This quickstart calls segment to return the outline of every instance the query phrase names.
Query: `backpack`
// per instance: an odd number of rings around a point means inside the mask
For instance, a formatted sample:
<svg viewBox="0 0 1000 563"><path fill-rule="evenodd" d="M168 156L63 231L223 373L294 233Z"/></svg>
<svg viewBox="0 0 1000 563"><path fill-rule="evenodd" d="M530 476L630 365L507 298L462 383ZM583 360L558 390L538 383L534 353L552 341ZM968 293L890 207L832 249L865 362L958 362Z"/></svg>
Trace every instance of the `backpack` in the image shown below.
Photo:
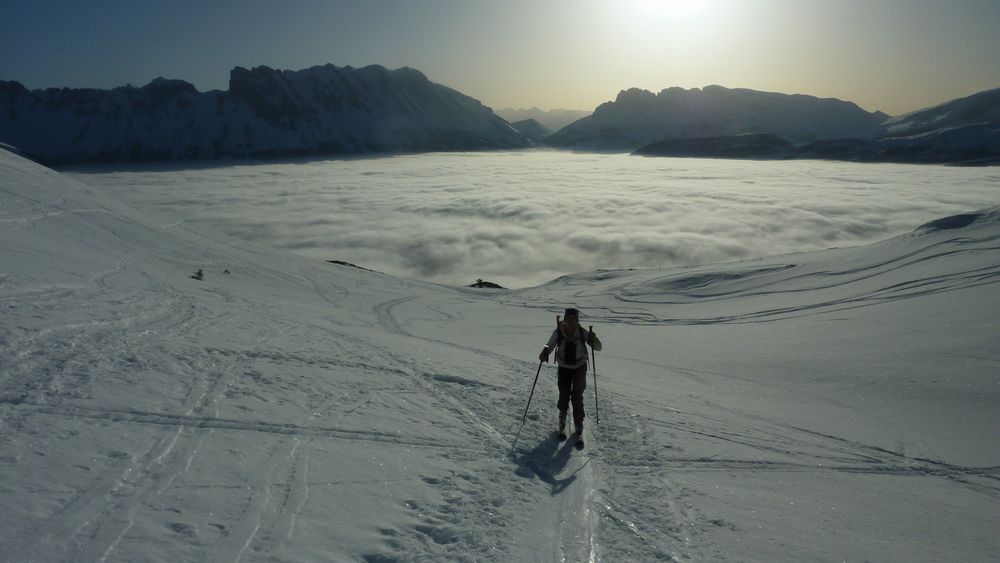
<svg viewBox="0 0 1000 563"><path fill-rule="evenodd" d="M577 345L580 340L584 348L586 348L586 334L582 334L577 338L575 334L570 337L564 337L563 332L560 327L557 331L557 346L562 352L563 361L569 363L575 363L578 357ZM577 325L578 334L583 331L582 326Z"/></svg>

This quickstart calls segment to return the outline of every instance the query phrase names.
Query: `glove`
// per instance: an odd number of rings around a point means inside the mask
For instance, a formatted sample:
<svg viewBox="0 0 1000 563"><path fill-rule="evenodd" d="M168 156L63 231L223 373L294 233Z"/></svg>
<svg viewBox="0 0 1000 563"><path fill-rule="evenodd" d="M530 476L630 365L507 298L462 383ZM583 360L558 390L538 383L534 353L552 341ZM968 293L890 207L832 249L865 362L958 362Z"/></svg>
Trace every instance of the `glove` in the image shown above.
<svg viewBox="0 0 1000 563"><path fill-rule="evenodd" d="M545 346L539 355L539 360L542 362L549 363L550 349L546 347Z"/></svg>

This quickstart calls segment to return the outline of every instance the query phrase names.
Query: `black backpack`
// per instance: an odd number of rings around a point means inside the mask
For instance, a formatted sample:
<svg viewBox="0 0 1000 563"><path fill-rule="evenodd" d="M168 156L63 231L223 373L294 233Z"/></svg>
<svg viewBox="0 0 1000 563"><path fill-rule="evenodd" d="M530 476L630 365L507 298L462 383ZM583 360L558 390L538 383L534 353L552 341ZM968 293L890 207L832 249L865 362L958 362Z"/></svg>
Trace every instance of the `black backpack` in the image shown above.
<svg viewBox="0 0 1000 563"><path fill-rule="evenodd" d="M584 348L586 347L586 334L581 335L579 339L574 336L569 338L563 336L563 332L560 327L557 331L557 347L561 350L564 361L572 363L576 361L578 356L577 349L578 341L582 340ZM583 331L583 327L579 325L575 328L579 331Z"/></svg>

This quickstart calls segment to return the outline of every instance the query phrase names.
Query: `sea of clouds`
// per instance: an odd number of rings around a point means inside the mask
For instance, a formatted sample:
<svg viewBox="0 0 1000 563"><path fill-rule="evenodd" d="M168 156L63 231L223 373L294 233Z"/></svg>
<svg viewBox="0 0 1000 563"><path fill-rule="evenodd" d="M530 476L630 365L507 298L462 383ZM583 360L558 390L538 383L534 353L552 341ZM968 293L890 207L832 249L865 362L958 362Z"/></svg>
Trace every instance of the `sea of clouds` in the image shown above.
<svg viewBox="0 0 1000 563"><path fill-rule="evenodd" d="M133 166L115 169L91 167L69 171L75 178L142 208L154 209L172 218L323 260L341 260L395 275L463 286L480 278L514 288L540 284L564 274L612 268L655 268L690 265L866 243L904 233L938 217L1000 205L1000 169L804 161L753 161L661 158L535 150L492 153L450 153L268 163Z"/></svg>

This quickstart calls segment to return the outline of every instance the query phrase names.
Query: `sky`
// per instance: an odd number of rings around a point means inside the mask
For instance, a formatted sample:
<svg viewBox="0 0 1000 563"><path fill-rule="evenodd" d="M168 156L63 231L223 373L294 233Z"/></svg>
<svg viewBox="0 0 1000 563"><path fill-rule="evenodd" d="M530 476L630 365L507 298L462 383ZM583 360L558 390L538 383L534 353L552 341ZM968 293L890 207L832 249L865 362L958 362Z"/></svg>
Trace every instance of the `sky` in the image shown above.
<svg viewBox="0 0 1000 563"><path fill-rule="evenodd" d="M159 76L187 80L201 90L227 89L230 70L236 66L297 70L320 64L409 66L496 109L511 107L591 110L631 86L657 92L668 87L698 88L711 85L838 98L855 102L864 109L898 115L1000 85L1000 0L659 0L378 0L353 2L312 0L281 2L266 0L91 0L0 0L0 80L17 80L29 88L140 86Z"/></svg>

